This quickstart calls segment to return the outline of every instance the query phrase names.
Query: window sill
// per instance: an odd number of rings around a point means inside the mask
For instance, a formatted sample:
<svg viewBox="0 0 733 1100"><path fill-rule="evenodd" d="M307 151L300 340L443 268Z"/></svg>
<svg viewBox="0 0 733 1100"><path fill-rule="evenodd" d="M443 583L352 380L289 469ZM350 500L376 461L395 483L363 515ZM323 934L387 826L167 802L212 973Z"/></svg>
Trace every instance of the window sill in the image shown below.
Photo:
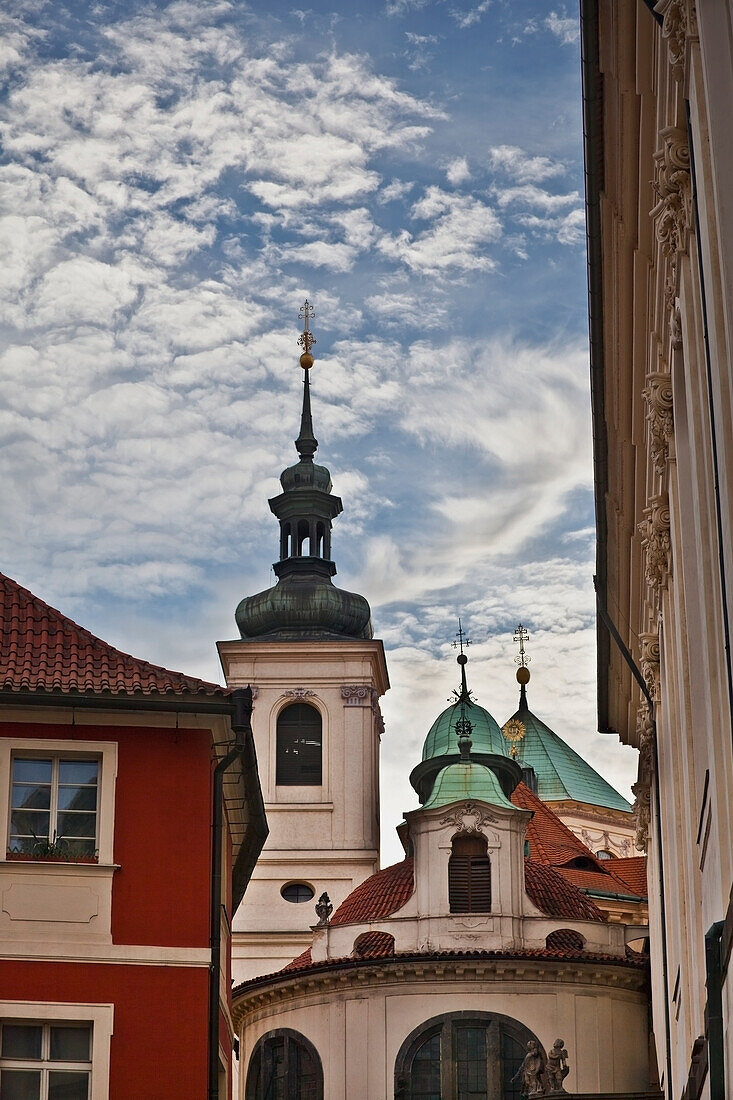
<svg viewBox="0 0 733 1100"><path fill-rule="evenodd" d="M0 860L0 869L12 868L21 871L25 869L30 872L48 867L55 870L64 869L70 872L84 874L94 871L102 871L107 872L121 869L121 865L114 863L102 863L97 860L88 861L41 857L21 858L14 856L9 857Z"/></svg>

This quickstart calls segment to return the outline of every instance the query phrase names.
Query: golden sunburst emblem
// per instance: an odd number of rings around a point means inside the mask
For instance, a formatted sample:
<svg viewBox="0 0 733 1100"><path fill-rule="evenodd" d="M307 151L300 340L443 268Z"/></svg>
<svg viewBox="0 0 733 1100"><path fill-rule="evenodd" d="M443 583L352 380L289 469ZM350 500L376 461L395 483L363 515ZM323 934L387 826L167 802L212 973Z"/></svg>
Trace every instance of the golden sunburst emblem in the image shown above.
<svg viewBox="0 0 733 1100"><path fill-rule="evenodd" d="M523 722L517 718L513 718L508 720L502 728L502 733L506 740L511 743L510 754L511 758L516 758L518 754L517 744L525 738L525 726Z"/></svg>

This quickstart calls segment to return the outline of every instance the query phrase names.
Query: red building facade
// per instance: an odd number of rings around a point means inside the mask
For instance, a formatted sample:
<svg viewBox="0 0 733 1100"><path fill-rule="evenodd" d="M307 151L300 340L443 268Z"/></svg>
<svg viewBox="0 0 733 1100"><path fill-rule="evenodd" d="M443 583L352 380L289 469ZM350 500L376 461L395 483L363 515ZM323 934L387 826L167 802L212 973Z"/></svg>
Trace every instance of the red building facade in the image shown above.
<svg viewBox="0 0 733 1100"><path fill-rule="evenodd" d="M0 576L0 840L0 1093L5 1099L142 1100L230 1098L233 1039L229 942L231 921L267 833L248 718L252 697L134 659L99 640L7 578Z"/></svg>

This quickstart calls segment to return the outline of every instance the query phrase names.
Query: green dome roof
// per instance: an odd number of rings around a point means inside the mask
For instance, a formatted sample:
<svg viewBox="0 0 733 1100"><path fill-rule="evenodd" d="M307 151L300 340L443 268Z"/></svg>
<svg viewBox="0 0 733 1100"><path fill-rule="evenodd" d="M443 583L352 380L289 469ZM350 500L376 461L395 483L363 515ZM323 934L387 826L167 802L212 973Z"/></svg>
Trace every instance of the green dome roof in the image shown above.
<svg viewBox="0 0 733 1100"><path fill-rule="evenodd" d="M496 776L490 768L478 763L468 761L453 763L442 769L436 779L430 796L424 805L425 809L448 805L455 802L467 800L478 800L513 810L517 810L504 794Z"/></svg>
<svg viewBox="0 0 733 1100"><path fill-rule="evenodd" d="M465 715L472 724L471 740L473 753L489 753L507 755L506 742L496 721L488 711L474 702L465 701ZM444 710L432 725L424 743L422 755L423 761L439 756L455 753L458 749L458 736L455 729L455 723L462 715L462 703L456 702Z"/></svg>
<svg viewBox="0 0 733 1100"><path fill-rule="evenodd" d="M524 737L516 743L518 763L532 767L537 777L539 797L546 802L560 801L568 799L601 807L630 812L632 806L600 774L552 730L529 710L525 689L522 685L519 708L512 717L523 723L525 730ZM509 755L509 743L502 737L502 753Z"/></svg>

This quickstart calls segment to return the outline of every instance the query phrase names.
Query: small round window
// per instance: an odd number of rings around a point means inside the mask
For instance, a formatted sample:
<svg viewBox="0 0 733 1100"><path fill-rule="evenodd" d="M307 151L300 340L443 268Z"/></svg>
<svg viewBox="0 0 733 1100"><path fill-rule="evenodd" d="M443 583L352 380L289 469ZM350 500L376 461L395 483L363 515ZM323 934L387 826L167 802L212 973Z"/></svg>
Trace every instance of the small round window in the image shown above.
<svg viewBox="0 0 733 1100"><path fill-rule="evenodd" d="M307 902L313 899L315 892L312 887L305 883L294 882L284 885L281 889L281 895L287 902L300 903Z"/></svg>

